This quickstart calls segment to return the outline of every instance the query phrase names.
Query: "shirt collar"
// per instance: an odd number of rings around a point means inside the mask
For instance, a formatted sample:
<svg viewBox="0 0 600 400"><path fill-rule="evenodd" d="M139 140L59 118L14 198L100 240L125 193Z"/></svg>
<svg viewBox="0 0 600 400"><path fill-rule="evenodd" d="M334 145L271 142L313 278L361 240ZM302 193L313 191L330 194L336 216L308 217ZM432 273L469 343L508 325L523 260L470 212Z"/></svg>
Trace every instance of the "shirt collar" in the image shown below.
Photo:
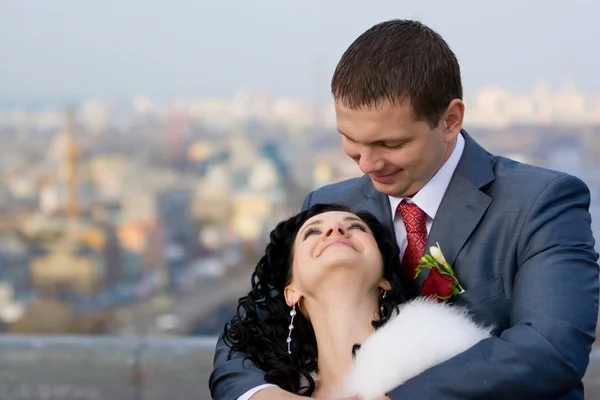
<svg viewBox="0 0 600 400"><path fill-rule="evenodd" d="M457 138L457 143L452 153L449 158L435 175L429 181L426 185L409 200L414 203L428 215L432 219L434 219L451 179L463 153L465 141L461 133ZM402 197L396 197L388 196L389 198L392 216L395 216L398 205L406 198Z"/></svg>

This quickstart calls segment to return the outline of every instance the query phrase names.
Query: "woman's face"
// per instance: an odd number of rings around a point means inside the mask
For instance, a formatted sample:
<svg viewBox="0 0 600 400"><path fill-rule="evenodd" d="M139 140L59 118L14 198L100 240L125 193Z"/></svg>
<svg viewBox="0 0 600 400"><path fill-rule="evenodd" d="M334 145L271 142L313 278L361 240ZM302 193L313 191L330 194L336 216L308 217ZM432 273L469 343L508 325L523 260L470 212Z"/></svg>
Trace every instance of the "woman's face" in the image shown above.
<svg viewBox="0 0 600 400"><path fill-rule="evenodd" d="M329 283L335 280L341 280L347 290L359 290L374 291L388 283L383 280L383 263L382 256L372 232L366 224L354 214L336 211L323 213L312 217L303 224L295 238L292 265L292 279L288 288L293 287L297 295L317 297L321 288L327 288ZM287 301L293 304L301 299L292 299Z"/></svg>

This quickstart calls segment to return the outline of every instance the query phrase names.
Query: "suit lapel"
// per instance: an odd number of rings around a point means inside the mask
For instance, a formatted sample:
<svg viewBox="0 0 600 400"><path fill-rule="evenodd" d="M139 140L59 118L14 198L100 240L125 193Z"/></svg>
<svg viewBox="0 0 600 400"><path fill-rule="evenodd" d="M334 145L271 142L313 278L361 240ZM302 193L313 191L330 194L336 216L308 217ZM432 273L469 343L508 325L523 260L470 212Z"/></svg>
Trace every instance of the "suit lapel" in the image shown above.
<svg viewBox="0 0 600 400"><path fill-rule="evenodd" d="M465 147L463 153L436 214L427 242L426 253L430 247L439 243L442 251L449 264L453 265L458 254L485 213L492 199L484 193L480 189L495 179L488 153L473 140L466 132L462 131L465 141ZM417 280L419 292L430 270L424 270Z"/></svg>

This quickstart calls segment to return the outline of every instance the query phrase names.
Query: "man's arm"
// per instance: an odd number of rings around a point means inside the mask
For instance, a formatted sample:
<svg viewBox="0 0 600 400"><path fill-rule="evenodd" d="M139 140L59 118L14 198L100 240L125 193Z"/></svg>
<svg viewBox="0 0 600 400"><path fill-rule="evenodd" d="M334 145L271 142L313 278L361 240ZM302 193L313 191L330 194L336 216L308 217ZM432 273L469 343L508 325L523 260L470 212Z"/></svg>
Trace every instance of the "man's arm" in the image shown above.
<svg viewBox="0 0 600 400"><path fill-rule="evenodd" d="M589 190L583 182L571 176L562 176L552 181L542 192L529 212L519 236L519 264L512 291L510 328L497 337L486 339L460 355L428 370L397 388L388 395L392 400L425 399L538 399L559 398L579 386L588 365L591 348L594 341L598 310L599 283L598 278L598 255L594 250L594 240L591 230L591 218L588 211L590 199Z"/></svg>
<svg viewBox="0 0 600 400"><path fill-rule="evenodd" d="M239 353L234 353L231 359L227 360L230 348L223 342L223 335L221 335L218 340L215 352L214 361L214 369L209 378L209 385L212 398L216 400L233 400L237 399L249 391L262 385L267 384L264 377L264 372L258 369L253 363L248 360L244 360L244 356Z"/></svg>
<svg viewBox="0 0 600 400"><path fill-rule="evenodd" d="M285 400L306 399L306 397L300 396L287 392L275 385L269 384L264 380L264 372L258 369L254 364L247 360L242 363L243 355L239 353L235 353L230 360L226 360L230 349L223 342L221 334L218 341L214 359L214 370L209 379L209 384L212 398L216 400Z"/></svg>
<svg viewBox="0 0 600 400"><path fill-rule="evenodd" d="M314 192L315 191L311 192L305 197L305 198L302 205L301 211L304 211L311 207L311 203L312 196Z"/></svg>

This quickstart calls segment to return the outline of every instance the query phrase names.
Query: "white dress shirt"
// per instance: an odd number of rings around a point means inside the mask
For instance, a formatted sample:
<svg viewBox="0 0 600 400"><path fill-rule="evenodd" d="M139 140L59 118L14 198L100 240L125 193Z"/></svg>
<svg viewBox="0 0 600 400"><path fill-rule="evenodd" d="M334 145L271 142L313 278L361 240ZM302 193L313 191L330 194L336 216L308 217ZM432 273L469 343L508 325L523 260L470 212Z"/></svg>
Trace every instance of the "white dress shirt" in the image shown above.
<svg viewBox="0 0 600 400"><path fill-rule="evenodd" d="M267 387L275 386L277 385L269 384L265 384L254 388L246 392L237 399L240 400L249 400L254 394L263 389Z"/></svg>
<svg viewBox="0 0 600 400"><path fill-rule="evenodd" d="M425 212L427 232L429 234L435 216L455 170L459 162L463 152L465 143L462 133L457 136L457 143L451 155L442 167L422 189L411 198L401 198L389 196L394 228L398 245L400 249L400 259L402 259L405 250L407 246L407 236L405 227L402 218L396 215L396 210L398 206L403 200L414 203ZM248 400L259 391L267 387L276 386L272 384L266 384L253 388L242 395L236 400Z"/></svg>

